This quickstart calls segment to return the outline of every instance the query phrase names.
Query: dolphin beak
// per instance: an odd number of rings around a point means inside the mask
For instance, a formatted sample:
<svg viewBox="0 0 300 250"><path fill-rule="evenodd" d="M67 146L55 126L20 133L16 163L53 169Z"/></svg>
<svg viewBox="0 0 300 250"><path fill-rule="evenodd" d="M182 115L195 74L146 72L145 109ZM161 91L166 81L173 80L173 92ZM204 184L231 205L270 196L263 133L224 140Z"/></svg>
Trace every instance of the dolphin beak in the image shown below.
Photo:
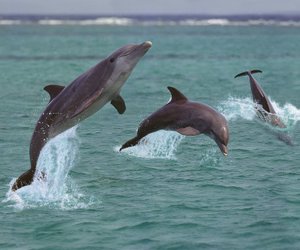
<svg viewBox="0 0 300 250"><path fill-rule="evenodd" d="M223 144L223 148L222 152L224 156L227 156L228 154L228 148L224 145Z"/></svg>
<svg viewBox="0 0 300 250"><path fill-rule="evenodd" d="M223 144L217 140L216 141L216 142L224 156L227 156L228 154L228 150L227 146Z"/></svg>
<svg viewBox="0 0 300 250"><path fill-rule="evenodd" d="M212 138L218 146L223 155L226 156L228 155L228 150L227 145L226 145L221 142L223 141L218 138L220 137L217 137L214 133L211 133L207 135Z"/></svg>
<svg viewBox="0 0 300 250"><path fill-rule="evenodd" d="M144 48L149 49L152 47L152 42L150 41L145 41L145 42L141 44Z"/></svg>

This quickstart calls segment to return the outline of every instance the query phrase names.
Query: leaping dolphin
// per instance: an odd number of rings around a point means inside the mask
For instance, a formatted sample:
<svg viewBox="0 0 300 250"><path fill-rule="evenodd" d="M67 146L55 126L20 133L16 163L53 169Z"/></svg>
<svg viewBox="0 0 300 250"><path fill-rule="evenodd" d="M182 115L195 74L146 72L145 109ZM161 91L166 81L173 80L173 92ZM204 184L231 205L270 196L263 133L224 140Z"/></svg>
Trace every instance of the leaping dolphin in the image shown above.
<svg viewBox="0 0 300 250"><path fill-rule="evenodd" d="M124 149L135 145L144 137L149 134L159 130L171 130L187 136L194 136L202 133L213 139L219 147L222 153L226 156L228 152L229 131L227 122L224 116L209 106L201 103L192 102L174 87L168 87L171 94L171 100L165 105L142 121L138 129L136 136L125 143L120 149L120 151Z"/></svg>
<svg viewBox="0 0 300 250"><path fill-rule="evenodd" d="M247 76L249 77L251 90L254 103L258 104L261 106L256 106L256 112L258 117L262 120L269 123L275 127L284 128L286 128L286 126L279 117L276 113L276 112L267 96L259 84L254 78L251 74L258 73L263 73L261 72L263 71L255 69L257 70L246 71L239 74L234 77L236 78L242 76ZM278 134L279 139L290 145L292 145L293 144L291 139L288 135L281 133Z"/></svg>
<svg viewBox="0 0 300 250"><path fill-rule="evenodd" d="M31 168L19 177L12 186L12 190L14 191L24 186L31 184L36 170L36 166L38 158L42 149L50 139L72 127L93 114L109 102L115 107L120 114L124 113L126 108L124 100L120 95L121 88L138 62L149 49L152 45L150 40L138 45L127 45L120 48L114 52L102 61L75 79L71 84L66 87L55 85L49 85L44 88L50 95L50 101L46 108L39 118L33 133L30 145L30 154Z"/></svg>

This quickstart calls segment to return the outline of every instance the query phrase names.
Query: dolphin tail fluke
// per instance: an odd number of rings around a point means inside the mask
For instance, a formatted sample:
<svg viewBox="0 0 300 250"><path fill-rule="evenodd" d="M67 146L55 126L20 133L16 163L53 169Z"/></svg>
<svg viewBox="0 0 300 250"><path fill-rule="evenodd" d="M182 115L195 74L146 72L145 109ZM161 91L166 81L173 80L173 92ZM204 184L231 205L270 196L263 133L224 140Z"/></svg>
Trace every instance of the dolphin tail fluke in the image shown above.
<svg viewBox="0 0 300 250"><path fill-rule="evenodd" d="M248 76L255 73L262 73L262 71L260 70L252 70L250 71L246 71L238 74L233 78L236 78L242 76Z"/></svg>
<svg viewBox="0 0 300 250"><path fill-rule="evenodd" d="M136 137L133 138L128 141L122 145L122 147L118 150L121 151L126 148L134 146L139 142L140 138L136 136Z"/></svg>
<svg viewBox="0 0 300 250"><path fill-rule="evenodd" d="M35 171L34 171L30 169L24 173L19 177L18 178L15 182L12 187L12 191L15 191L20 188L24 186L29 185L31 184L33 180L34 174Z"/></svg>

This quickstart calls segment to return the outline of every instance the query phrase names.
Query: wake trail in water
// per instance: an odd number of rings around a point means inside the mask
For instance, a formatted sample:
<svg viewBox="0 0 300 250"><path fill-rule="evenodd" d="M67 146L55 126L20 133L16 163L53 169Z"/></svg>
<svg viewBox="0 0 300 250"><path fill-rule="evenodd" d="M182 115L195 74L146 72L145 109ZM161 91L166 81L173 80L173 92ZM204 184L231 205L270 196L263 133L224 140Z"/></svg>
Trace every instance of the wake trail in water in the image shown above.
<svg viewBox="0 0 300 250"><path fill-rule="evenodd" d="M60 209L71 209L84 208L88 207L91 203L78 189L75 184L68 175L71 169L75 166L78 159L79 143L79 139L76 133L77 126L76 126L57 136L48 142L42 150L37 163L37 167L34 179L31 185L23 187L14 192L10 189L16 179L14 178L10 183L10 188L6 195L6 200L3 202L14 202L13 207L20 209L48 206Z"/></svg>
<svg viewBox="0 0 300 250"><path fill-rule="evenodd" d="M174 131L169 131L162 130L152 133L141 139L141 140L136 146L127 148L121 151L129 155L137 157L146 158L176 159L175 153L179 144L183 140L184 136ZM120 146L115 146L114 150L119 152Z"/></svg>

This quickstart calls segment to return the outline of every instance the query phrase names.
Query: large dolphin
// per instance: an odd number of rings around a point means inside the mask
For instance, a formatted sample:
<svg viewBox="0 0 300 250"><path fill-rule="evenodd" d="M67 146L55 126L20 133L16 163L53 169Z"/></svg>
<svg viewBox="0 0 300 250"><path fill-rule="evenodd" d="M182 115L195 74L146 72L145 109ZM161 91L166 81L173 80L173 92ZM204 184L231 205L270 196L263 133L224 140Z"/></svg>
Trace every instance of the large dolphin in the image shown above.
<svg viewBox="0 0 300 250"><path fill-rule="evenodd" d="M224 155L228 155L228 150L227 146L229 139L229 133L227 121L224 116L209 106L201 103L191 102L179 91L176 88L168 87L171 94L171 100L165 105L142 121L138 129L136 136L125 143L120 149L120 151L124 149L135 145L144 137L149 134L159 130L171 130L187 136L194 136L202 133L213 139L217 144Z"/></svg>
<svg viewBox="0 0 300 250"><path fill-rule="evenodd" d="M72 127L93 114L109 102L115 107L121 115L126 109L124 101L120 95L121 88L138 62L153 44L148 41L138 45L127 45L117 50L102 61L75 79L71 84L66 87L55 85L49 85L44 88L50 95L50 101L46 108L40 117L37 123L33 133L30 145L30 154L31 168L19 177L12 186L12 190L16 190L32 183L35 172L38 158L42 149L49 140L59 134Z"/></svg>
<svg viewBox="0 0 300 250"><path fill-rule="evenodd" d="M235 78L242 76L247 76L249 77L251 90L254 103L259 104L259 106L256 106L256 112L258 117L262 120L271 124L272 126L282 128L286 128L286 126L279 117L276 113L276 112L267 96L259 84L254 78L251 74L258 73L262 73L262 71L260 70L252 70L250 71L246 71L236 75ZM287 135L283 133L279 133L278 135L279 139L290 145L292 145L293 144L291 138Z"/></svg>

